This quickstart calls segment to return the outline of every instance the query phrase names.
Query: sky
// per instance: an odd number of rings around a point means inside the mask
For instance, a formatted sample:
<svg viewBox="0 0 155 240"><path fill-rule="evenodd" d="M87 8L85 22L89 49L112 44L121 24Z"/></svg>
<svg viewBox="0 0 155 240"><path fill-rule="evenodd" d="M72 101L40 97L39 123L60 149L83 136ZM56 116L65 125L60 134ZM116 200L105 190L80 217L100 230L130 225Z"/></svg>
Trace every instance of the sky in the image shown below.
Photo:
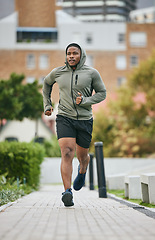
<svg viewBox="0 0 155 240"><path fill-rule="evenodd" d="M155 0L137 0L137 8L143 8L155 6Z"/></svg>

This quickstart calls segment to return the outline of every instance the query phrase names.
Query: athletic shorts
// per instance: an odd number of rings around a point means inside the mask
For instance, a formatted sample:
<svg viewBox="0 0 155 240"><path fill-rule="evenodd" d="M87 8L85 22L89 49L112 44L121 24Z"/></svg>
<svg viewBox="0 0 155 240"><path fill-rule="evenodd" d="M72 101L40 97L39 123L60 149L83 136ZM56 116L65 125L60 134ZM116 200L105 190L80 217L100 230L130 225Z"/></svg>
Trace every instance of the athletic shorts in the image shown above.
<svg viewBox="0 0 155 240"><path fill-rule="evenodd" d="M57 137L58 139L66 137L76 138L76 143L80 146L84 148L89 148L91 141L92 137L93 123L93 118L92 118L89 120L75 120L61 115L57 115L56 122Z"/></svg>

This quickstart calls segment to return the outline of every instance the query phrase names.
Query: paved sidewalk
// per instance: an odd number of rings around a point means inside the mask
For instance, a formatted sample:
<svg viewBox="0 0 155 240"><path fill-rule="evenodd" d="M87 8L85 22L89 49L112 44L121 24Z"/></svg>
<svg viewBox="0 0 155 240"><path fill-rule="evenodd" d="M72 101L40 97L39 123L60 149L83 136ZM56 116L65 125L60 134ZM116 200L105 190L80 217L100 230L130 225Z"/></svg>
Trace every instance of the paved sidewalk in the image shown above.
<svg viewBox="0 0 155 240"><path fill-rule="evenodd" d="M0 240L105 240L155 240L155 219L149 217L142 213L135 210L112 199L108 199L98 198L98 191L90 191L89 189L85 188L78 192L73 191L75 207L65 208L60 200L63 187L59 186L50 185L48 186L43 186L40 191L32 193L20 199L12 205L0 212Z"/></svg>

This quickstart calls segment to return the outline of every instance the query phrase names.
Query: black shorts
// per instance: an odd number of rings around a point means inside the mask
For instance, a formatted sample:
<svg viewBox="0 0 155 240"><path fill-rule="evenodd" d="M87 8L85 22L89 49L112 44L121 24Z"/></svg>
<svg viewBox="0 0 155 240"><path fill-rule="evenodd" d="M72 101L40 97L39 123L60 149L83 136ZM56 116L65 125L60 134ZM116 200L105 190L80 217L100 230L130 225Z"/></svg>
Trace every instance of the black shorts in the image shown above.
<svg viewBox="0 0 155 240"><path fill-rule="evenodd" d="M76 138L76 143L80 146L84 148L89 148L92 136L93 124L93 118L92 118L89 120L75 120L61 115L57 115L56 121L56 125L57 135L58 139L66 137Z"/></svg>

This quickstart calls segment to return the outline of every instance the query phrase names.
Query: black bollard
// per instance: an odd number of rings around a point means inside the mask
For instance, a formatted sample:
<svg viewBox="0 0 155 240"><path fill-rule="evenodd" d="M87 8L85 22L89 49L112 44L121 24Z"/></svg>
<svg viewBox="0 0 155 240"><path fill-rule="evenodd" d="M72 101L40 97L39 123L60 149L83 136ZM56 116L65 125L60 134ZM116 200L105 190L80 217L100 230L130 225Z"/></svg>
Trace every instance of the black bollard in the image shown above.
<svg viewBox="0 0 155 240"><path fill-rule="evenodd" d="M94 154L92 153L88 154L90 155L89 170L89 186L90 190L94 190L94 182L93 167L93 160Z"/></svg>
<svg viewBox="0 0 155 240"><path fill-rule="evenodd" d="M95 150L96 158L97 170L98 184L99 198L107 198L106 185L105 176L104 165L103 148L103 142L95 142Z"/></svg>

